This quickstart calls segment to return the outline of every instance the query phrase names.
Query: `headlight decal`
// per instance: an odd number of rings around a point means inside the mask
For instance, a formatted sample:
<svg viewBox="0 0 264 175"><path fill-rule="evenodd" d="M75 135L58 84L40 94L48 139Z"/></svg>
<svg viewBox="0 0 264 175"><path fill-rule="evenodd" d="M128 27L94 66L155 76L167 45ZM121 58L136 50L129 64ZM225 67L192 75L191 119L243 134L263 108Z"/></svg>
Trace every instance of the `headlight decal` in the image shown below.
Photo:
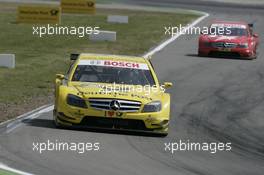
<svg viewBox="0 0 264 175"><path fill-rule="evenodd" d="M241 43L237 46L240 48L248 48L248 43Z"/></svg>
<svg viewBox="0 0 264 175"><path fill-rule="evenodd" d="M84 99L82 99L82 98L72 94L68 94L67 99L67 104L73 106L83 108L87 108L87 105Z"/></svg>
<svg viewBox="0 0 264 175"><path fill-rule="evenodd" d="M144 106L142 113L143 112L157 112L161 111L162 106L160 101L153 101L155 102L151 102L145 105Z"/></svg>

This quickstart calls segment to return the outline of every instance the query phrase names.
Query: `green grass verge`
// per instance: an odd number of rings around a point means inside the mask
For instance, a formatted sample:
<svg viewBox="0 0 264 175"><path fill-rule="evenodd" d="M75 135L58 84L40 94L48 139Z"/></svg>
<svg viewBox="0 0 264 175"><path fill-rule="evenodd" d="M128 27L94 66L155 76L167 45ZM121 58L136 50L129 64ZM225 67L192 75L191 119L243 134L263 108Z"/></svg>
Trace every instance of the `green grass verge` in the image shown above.
<svg viewBox="0 0 264 175"><path fill-rule="evenodd" d="M114 54L141 55L157 44L169 36L164 36L164 26L176 26L180 24L185 24L198 17L193 14L185 14L169 13L153 12L135 11L119 10L99 9L96 15L62 15L62 26L98 26L104 30L110 30L117 31L117 42L91 42L86 38L79 38L76 36L52 36L40 38L33 34L32 25L28 24L14 24L16 16L14 11L0 11L0 34L1 42L0 53L12 53L16 54L16 68L12 69L0 68L0 104L14 104L18 105L22 103L26 100L47 96L53 92L53 82L56 73L64 73L68 67L69 63L69 56L71 52L78 53L86 52L89 53L105 53ZM120 14L129 16L129 24L110 24L105 21L108 14Z"/></svg>
<svg viewBox="0 0 264 175"><path fill-rule="evenodd" d="M8 171L0 169L0 175L18 175L18 174Z"/></svg>

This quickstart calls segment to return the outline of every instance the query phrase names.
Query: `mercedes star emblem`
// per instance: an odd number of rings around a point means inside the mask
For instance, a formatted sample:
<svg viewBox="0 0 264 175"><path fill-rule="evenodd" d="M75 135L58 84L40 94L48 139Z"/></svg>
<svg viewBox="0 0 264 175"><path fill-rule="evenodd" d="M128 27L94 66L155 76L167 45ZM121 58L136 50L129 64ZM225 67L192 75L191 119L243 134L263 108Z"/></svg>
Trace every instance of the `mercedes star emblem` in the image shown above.
<svg viewBox="0 0 264 175"><path fill-rule="evenodd" d="M114 110L115 111L119 110L120 108L120 104L118 100L115 100L111 101L110 105L110 109Z"/></svg>

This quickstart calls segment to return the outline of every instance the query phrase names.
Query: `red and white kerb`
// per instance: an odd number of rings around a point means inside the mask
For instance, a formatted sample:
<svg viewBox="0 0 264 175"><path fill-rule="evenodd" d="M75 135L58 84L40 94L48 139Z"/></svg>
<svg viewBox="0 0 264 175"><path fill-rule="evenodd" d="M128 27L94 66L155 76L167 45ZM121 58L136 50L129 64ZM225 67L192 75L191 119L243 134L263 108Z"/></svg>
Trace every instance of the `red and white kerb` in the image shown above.
<svg viewBox="0 0 264 175"><path fill-rule="evenodd" d="M149 70L149 68L147 64L143 63L129 62L123 61L107 60L80 60L79 64L77 65L84 65L101 66L110 67L125 68L138 69L145 70Z"/></svg>

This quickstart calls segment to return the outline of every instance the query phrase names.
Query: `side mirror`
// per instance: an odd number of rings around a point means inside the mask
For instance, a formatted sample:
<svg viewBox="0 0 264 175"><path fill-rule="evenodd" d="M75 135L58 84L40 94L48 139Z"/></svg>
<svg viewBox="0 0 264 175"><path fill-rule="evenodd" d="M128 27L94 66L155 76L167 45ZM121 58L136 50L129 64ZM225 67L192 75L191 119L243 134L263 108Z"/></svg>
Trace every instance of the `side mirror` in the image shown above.
<svg viewBox="0 0 264 175"><path fill-rule="evenodd" d="M164 82L164 84L163 84L165 89L171 88L173 85L173 83L169 82Z"/></svg>
<svg viewBox="0 0 264 175"><path fill-rule="evenodd" d="M251 29L252 27L253 29L254 25L253 23L249 23L248 25Z"/></svg>
<svg viewBox="0 0 264 175"><path fill-rule="evenodd" d="M260 36L257 34L253 34L253 37L258 38Z"/></svg>
<svg viewBox="0 0 264 175"><path fill-rule="evenodd" d="M72 61L76 61L78 58L80 54L72 53L70 56L70 60Z"/></svg>
<svg viewBox="0 0 264 175"><path fill-rule="evenodd" d="M61 80L65 79L65 76L62 74L56 74L56 78Z"/></svg>
<svg viewBox="0 0 264 175"><path fill-rule="evenodd" d="M152 56L150 55L148 56L147 57L146 59L148 60L151 60Z"/></svg>

